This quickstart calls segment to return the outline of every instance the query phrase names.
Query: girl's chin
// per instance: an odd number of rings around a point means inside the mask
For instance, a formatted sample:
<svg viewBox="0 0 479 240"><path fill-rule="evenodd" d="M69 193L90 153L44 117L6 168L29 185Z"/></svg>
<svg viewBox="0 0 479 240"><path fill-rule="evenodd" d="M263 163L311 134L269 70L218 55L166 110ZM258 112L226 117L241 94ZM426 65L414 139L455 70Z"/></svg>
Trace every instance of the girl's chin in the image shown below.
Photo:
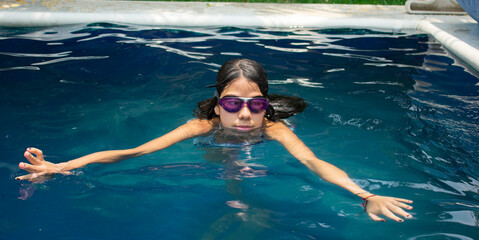
<svg viewBox="0 0 479 240"><path fill-rule="evenodd" d="M232 132L239 133L256 133L254 132L260 131L261 128L259 127L244 127L240 126L242 127L224 127L224 130L227 132L229 132L234 133Z"/></svg>

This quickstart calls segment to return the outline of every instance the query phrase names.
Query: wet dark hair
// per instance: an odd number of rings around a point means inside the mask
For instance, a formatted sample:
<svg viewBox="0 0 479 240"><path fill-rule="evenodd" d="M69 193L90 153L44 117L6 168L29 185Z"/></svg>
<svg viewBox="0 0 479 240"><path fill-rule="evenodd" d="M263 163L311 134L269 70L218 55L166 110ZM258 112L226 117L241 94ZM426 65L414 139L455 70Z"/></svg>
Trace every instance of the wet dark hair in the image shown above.
<svg viewBox="0 0 479 240"><path fill-rule="evenodd" d="M306 107L306 103L303 99L299 97L279 95L268 95L268 85L267 74L261 65L255 61L248 59L232 59L223 64L218 73L216 83L213 87L216 87L216 92L215 97L200 101L194 112L199 119L211 119L219 116L215 113L214 109L223 90L234 80L240 77L244 77L248 80L257 84L262 95L268 98L270 102L270 106L266 110L265 117L270 120L275 121L286 118L303 111Z"/></svg>

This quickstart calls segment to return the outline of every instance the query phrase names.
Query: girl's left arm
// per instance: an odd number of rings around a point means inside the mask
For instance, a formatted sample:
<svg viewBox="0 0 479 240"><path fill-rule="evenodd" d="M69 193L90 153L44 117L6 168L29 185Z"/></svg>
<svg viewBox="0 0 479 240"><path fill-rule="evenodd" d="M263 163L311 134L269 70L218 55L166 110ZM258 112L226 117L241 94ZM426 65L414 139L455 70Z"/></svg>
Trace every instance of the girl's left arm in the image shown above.
<svg viewBox="0 0 479 240"><path fill-rule="evenodd" d="M134 148L121 150L113 150L97 152L65 162L55 164L44 160L43 153L40 149L33 148L29 148L25 151L24 155L31 164L20 162L18 167L30 173L16 178L18 180L40 181L46 176L58 173L68 174L70 170L80 168L92 163L115 163L127 159L137 157L155 152L167 148L176 143L196 136L204 134L212 130L217 124L217 119L208 120L194 119L182 125L170 132L162 136Z"/></svg>
<svg viewBox="0 0 479 240"><path fill-rule="evenodd" d="M268 137L279 142L285 147L287 151L324 180L339 186L364 199L366 204L365 208L371 218L376 221L384 221L384 219L379 217L379 215L383 215L399 222L404 221L394 214L397 214L406 218L410 218L412 216L402 209L412 209L412 207L404 203L412 203L412 201L405 199L380 196L374 195L364 190L352 181L345 172L333 165L317 158L311 150L286 126L280 122L272 122L268 121L265 125L265 132Z"/></svg>

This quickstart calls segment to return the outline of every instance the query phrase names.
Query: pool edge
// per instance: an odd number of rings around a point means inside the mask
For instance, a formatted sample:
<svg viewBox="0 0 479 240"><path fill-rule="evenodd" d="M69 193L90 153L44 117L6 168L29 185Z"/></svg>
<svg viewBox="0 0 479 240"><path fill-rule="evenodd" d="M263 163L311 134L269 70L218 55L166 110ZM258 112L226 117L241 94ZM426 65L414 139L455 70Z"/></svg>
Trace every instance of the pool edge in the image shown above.
<svg viewBox="0 0 479 240"><path fill-rule="evenodd" d="M479 71L479 51L478 46L474 47L464 41L461 40L457 37L446 31L439 26L427 20L422 20L418 25L418 30L425 32L431 35L447 49L457 56L463 61L471 67L477 71ZM479 28L479 26L476 27Z"/></svg>

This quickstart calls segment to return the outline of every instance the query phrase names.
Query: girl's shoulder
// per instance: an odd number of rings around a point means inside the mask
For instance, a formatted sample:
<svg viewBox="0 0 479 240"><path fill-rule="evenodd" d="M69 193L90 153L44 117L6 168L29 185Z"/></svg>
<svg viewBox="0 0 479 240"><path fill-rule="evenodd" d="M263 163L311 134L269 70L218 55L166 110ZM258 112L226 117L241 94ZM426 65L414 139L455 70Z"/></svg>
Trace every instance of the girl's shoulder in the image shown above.
<svg viewBox="0 0 479 240"><path fill-rule="evenodd" d="M219 120L218 118L214 118L212 119L193 119L187 122L185 125L193 130L194 130L198 133L195 135L202 135L207 134L216 129L218 129L219 124Z"/></svg>
<svg viewBox="0 0 479 240"><path fill-rule="evenodd" d="M294 126L285 120L275 121L266 120L263 125L263 130L267 139L275 140L279 140L283 137L289 135L294 134L292 130L294 129Z"/></svg>
<svg viewBox="0 0 479 240"><path fill-rule="evenodd" d="M204 119L196 118L192 119L187 122L188 124L192 124L208 126L217 126L219 123L219 118L217 117L210 119Z"/></svg>
<svg viewBox="0 0 479 240"><path fill-rule="evenodd" d="M285 119L281 119L278 121L273 121L266 119L265 119L263 123L263 129L267 130L271 130L282 129L286 128L292 131L294 130L295 126L289 121Z"/></svg>

